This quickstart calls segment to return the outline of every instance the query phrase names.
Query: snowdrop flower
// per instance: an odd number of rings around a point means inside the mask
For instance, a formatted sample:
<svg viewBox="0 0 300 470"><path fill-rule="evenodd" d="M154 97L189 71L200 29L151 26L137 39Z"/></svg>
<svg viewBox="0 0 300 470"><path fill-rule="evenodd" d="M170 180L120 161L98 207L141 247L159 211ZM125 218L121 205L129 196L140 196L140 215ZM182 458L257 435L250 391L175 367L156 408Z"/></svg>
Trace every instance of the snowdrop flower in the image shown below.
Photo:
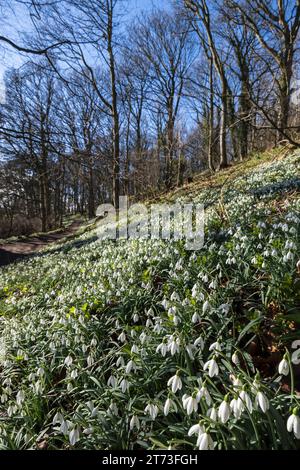
<svg viewBox="0 0 300 470"><path fill-rule="evenodd" d="M129 389L130 385L128 381L129 380L123 379L120 384L120 387L123 393L124 393Z"/></svg>
<svg viewBox="0 0 300 470"><path fill-rule="evenodd" d="M294 432L296 439L300 439L300 417L297 415L298 411L297 409L294 409L292 414L288 419L287 424L287 428L288 432Z"/></svg>
<svg viewBox="0 0 300 470"><path fill-rule="evenodd" d="M209 348L209 351L214 351L216 353L221 352L221 346L219 342L217 341L213 343L212 343Z"/></svg>
<svg viewBox="0 0 300 470"><path fill-rule="evenodd" d="M139 321L139 316L136 312L133 316L133 322L136 323Z"/></svg>
<svg viewBox="0 0 300 470"><path fill-rule="evenodd" d="M122 366L121 367L125 365L125 362L123 356L119 356L119 357L116 362L116 366L118 367Z"/></svg>
<svg viewBox="0 0 300 470"><path fill-rule="evenodd" d="M203 367L204 371L208 370L209 377L211 378L215 376L218 376L219 372L219 368L217 363L215 359L213 357L212 359L206 362Z"/></svg>
<svg viewBox="0 0 300 470"><path fill-rule="evenodd" d="M218 416L221 422L224 424L228 421L231 413L231 411L230 407L228 403L228 396L225 396L225 397L218 410Z"/></svg>
<svg viewBox="0 0 300 470"><path fill-rule="evenodd" d="M172 388L171 389L174 394L176 394L177 391L182 389L182 382L180 378L178 373L177 372L174 376L169 379L167 385Z"/></svg>
<svg viewBox="0 0 300 470"><path fill-rule="evenodd" d="M57 412L54 417L52 422L53 426L56 424L61 424L63 421L64 420L62 414L59 412Z"/></svg>
<svg viewBox="0 0 300 470"><path fill-rule="evenodd" d="M194 412L192 411L197 412L198 408L198 401L196 397L194 396L187 396L189 397L185 397L185 399L183 403L184 408L186 409L187 415L190 415Z"/></svg>
<svg viewBox="0 0 300 470"><path fill-rule="evenodd" d="M72 365L73 361L72 357L70 355L66 357L64 363L67 367L70 367Z"/></svg>
<svg viewBox="0 0 300 470"><path fill-rule="evenodd" d="M234 352L231 359L232 359L233 364L235 364L237 366L241 365L240 364L239 356L237 352Z"/></svg>
<svg viewBox="0 0 300 470"><path fill-rule="evenodd" d="M188 432L188 436L191 437L196 434L199 436L205 432L202 426L201 426L200 423L193 425L189 430Z"/></svg>
<svg viewBox="0 0 300 470"><path fill-rule="evenodd" d="M25 395L23 391L24 390L20 390L17 394L16 399L16 401L19 406L23 403L25 399Z"/></svg>
<svg viewBox="0 0 300 470"><path fill-rule="evenodd" d="M287 376L289 373L289 364L286 358L286 355L285 355L282 360L279 364L278 368L279 374Z"/></svg>
<svg viewBox="0 0 300 470"><path fill-rule="evenodd" d="M74 427L69 434L69 441L72 446L74 446L80 439L80 434L79 429L78 427Z"/></svg>
<svg viewBox="0 0 300 470"><path fill-rule="evenodd" d="M166 417L169 413L171 408L173 408L176 413L177 411L177 407L174 401L169 398L168 398L165 403L164 408L164 414Z"/></svg>
<svg viewBox="0 0 300 470"><path fill-rule="evenodd" d="M230 405L230 407L233 413L235 418L238 419L240 418L244 407L242 402L240 398L239 397L231 400Z"/></svg>
<svg viewBox="0 0 300 470"><path fill-rule="evenodd" d="M148 404L145 409L145 413L148 413L152 420L155 420L158 414L159 410L158 406L153 404Z"/></svg>
<svg viewBox="0 0 300 470"><path fill-rule="evenodd" d="M201 318L197 312L195 312L192 317L192 323L195 324L200 322L201 320Z"/></svg>
<svg viewBox="0 0 300 470"><path fill-rule="evenodd" d="M214 407L212 407L212 408L208 410L207 414L208 418L209 418L213 421L215 422L217 421L218 413L216 408Z"/></svg>
<svg viewBox="0 0 300 470"><path fill-rule="evenodd" d="M170 299L172 302L180 302L180 298L176 292L174 291L171 296Z"/></svg>
<svg viewBox="0 0 300 470"><path fill-rule="evenodd" d="M266 413L269 408L269 402L267 398L263 392L259 391L258 392L256 396L256 405L260 407L263 412Z"/></svg>
<svg viewBox="0 0 300 470"><path fill-rule="evenodd" d="M203 314L204 314L210 309L210 305L208 301L205 301L203 305L202 312L203 310Z"/></svg>
<svg viewBox="0 0 300 470"><path fill-rule="evenodd" d="M123 344L126 340L126 337L125 332L122 332L118 337L118 341L123 342Z"/></svg>
<svg viewBox="0 0 300 470"><path fill-rule="evenodd" d="M146 322L146 327L149 328L153 326L153 323L151 319L149 317Z"/></svg>
<svg viewBox="0 0 300 470"><path fill-rule="evenodd" d="M214 448L214 443L211 437L208 433L204 432L206 433L201 434L198 439L197 444L199 448L199 450L213 450Z"/></svg>
<svg viewBox="0 0 300 470"><path fill-rule="evenodd" d="M107 383L108 386L114 388L116 388L117 384L117 380L115 376L111 375L108 380Z"/></svg>
<svg viewBox="0 0 300 470"><path fill-rule="evenodd" d="M203 350L205 345L204 342L203 338L201 336L199 337L195 340L194 345L195 347L199 347L201 351Z"/></svg>
<svg viewBox="0 0 300 470"><path fill-rule="evenodd" d="M134 344L131 348L131 353L134 354L138 354L139 352L138 346Z"/></svg>
<svg viewBox="0 0 300 470"><path fill-rule="evenodd" d="M126 374L130 374L132 371L136 371L137 367L133 360L130 360L127 365L126 368Z"/></svg>
<svg viewBox="0 0 300 470"><path fill-rule="evenodd" d="M211 396L210 395L206 387L203 385L200 389L197 394L197 398L198 402L203 398L204 398L208 406L210 406L212 402Z"/></svg>
<svg viewBox="0 0 300 470"><path fill-rule="evenodd" d="M130 430L133 430L135 427L138 431L140 428L140 423L139 418L135 415L133 415L130 421Z"/></svg>
<svg viewBox="0 0 300 470"><path fill-rule="evenodd" d="M246 406L246 407L250 413L251 414L253 410L253 407L251 399L248 393L244 390L243 389L239 395L239 397L244 406Z"/></svg>
<svg viewBox="0 0 300 470"><path fill-rule="evenodd" d="M67 422L63 419L61 423L61 425L59 429L59 430L63 435L67 435L69 432L69 426Z"/></svg>
<svg viewBox="0 0 300 470"><path fill-rule="evenodd" d="M179 345L180 347L180 342L179 338L176 338L175 340L174 336L171 341L168 345L168 349L170 352L172 356L173 356L180 351Z"/></svg>
<svg viewBox="0 0 300 470"><path fill-rule="evenodd" d="M165 357L167 352L167 350L168 348L166 343L163 342L159 344L156 349L156 353L161 353L162 357Z"/></svg>

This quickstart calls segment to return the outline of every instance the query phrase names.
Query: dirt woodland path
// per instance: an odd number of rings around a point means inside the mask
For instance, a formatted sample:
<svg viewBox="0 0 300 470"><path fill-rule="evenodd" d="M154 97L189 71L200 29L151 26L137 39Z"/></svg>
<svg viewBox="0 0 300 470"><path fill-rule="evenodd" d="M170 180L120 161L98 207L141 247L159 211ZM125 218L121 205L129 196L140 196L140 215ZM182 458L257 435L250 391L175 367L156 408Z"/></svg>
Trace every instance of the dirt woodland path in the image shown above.
<svg viewBox="0 0 300 470"><path fill-rule="evenodd" d="M75 221L67 228L61 232L45 234L40 236L29 238L23 241L19 241L5 244L0 244L0 267L10 264L16 260L24 258L33 254L39 251L47 246L60 240L68 236L75 234L83 223L83 220L79 220L81 219Z"/></svg>

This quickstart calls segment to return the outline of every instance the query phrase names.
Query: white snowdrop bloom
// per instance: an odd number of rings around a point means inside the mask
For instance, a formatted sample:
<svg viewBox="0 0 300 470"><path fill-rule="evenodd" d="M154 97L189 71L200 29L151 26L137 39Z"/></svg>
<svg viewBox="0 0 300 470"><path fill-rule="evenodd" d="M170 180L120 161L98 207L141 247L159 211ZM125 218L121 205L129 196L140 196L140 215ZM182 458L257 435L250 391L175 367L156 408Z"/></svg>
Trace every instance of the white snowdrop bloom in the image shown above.
<svg viewBox="0 0 300 470"><path fill-rule="evenodd" d="M219 342L217 341L213 343L212 343L209 348L209 351L213 351L217 353L220 352L221 352L221 346Z"/></svg>
<svg viewBox="0 0 300 470"><path fill-rule="evenodd" d="M168 348L166 343L163 342L159 344L156 349L156 353L159 353L163 356L161 357L165 357L167 352L167 350Z"/></svg>
<svg viewBox="0 0 300 470"><path fill-rule="evenodd" d="M124 356L119 356L116 362L116 366L119 367L123 367L125 365L125 361L123 357Z"/></svg>
<svg viewBox="0 0 300 470"><path fill-rule="evenodd" d="M169 303L167 300L167 299L164 298L161 304L165 309L166 311L168 309Z"/></svg>
<svg viewBox="0 0 300 470"><path fill-rule="evenodd" d="M170 299L172 302L180 302L180 298L178 294L174 291L171 296Z"/></svg>
<svg viewBox="0 0 300 470"><path fill-rule="evenodd" d="M87 358L87 366L90 367L94 364L94 359L90 354Z"/></svg>
<svg viewBox="0 0 300 470"><path fill-rule="evenodd" d="M182 389L182 382L180 378L178 373L175 374L175 375L168 380L167 384L170 388L171 387L172 392L175 394L177 391Z"/></svg>
<svg viewBox="0 0 300 470"><path fill-rule="evenodd" d="M137 345L134 344L131 348L131 353L133 354L137 354L139 353L139 349Z"/></svg>
<svg viewBox="0 0 300 470"><path fill-rule="evenodd" d="M168 345L168 349L170 352L172 356L173 356L180 351L180 342L179 338L173 338L171 342Z"/></svg>
<svg viewBox="0 0 300 470"><path fill-rule="evenodd" d="M72 392L74 388L72 383L70 381L67 386L67 390L68 392Z"/></svg>
<svg viewBox="0 0 300 470"><path fill-rule="evenodd" d="M253 407L251 399L248 393L244 390L242 390L239 395L239 397L243 404L248 410L250 413L251 414L253 410Z"/></svg>
<svg viewBox="0 0 300 470"><path fill-rule="evenodd" d="M82 344L82 348L81 348L83 353L85 354L87 352L88 348L89 347L85 344Z"/></svg>
<svg viewBox="0 0 300 470"><path fill-rule="evenodd" d="M192 396L187 396L184 402L184 408L186 409L187 415L191 415L193 412L197 412L198 408L198 402L197 398Z"/></svg>
<svg viewBox="0 0 300 470"><path fill-rule="evenodd" d="M54 417L52 423L54 427L55 425L56 424L61 424L63 421L64 420L62 414L59 412L57 412Z"/></svg>
<svg viewBox="0 0 300 470"><path fill-rule="evenodd" d="M207 313L210 308L211 308L209 302L207 301L205 301L202 308L203 314Z"/></svg>
<svg viewBox="0 0 300 470"><path fill-rule="evenodd" d="M147 336L143 331L139 337L139 339L142 345L144 345L147 340L148 337Z"/></svg>
<svg viewBox="0 0 300 470"><path fill-rule="evenodd" d="M91 341L91 347L96 347L98 343L97 339L94 337Z"/></svg>
<svg viewBox="0 0 300 470"><path fill-rule="evenodd" d="M174 315L173 320L174 325L176 326L180 325L178 324L182 322L181 321L180 318L176 315Z"/></svg>
<svg viewBox="0 0 300 470"><path fill-rule="evenodd" d="M196 434L198 436L199 436L205 432L203 427L199 424L196 424L191 427L188 432L188 436L191 437Z"/></svg>
<svg viewBox="0 0 300 470"><path fill-rule="evenodd" d="M177 412L177 407L174 401L169 398L168 398L165 403L164 408L164 414L166 417L169 413L171 408L176 412Z"/></svg>
<svg viewBox="0 0 300 470"><path fill-rule="evenodd" d="M200 315L196 312L195 312L192 317L192 323L195 324L200 322L201 320L201 319Z"/></svg>
<svg viewBox="0 0 300 470"><path fill-rule="evenodd" d="M153 320L152 322L151 318L147 318L146 325L147 328L151 328L153 325Z"/></svg>
<svg viewBox="0 0 300 470"><path fill-rule="evenodd" d="M208 418L209 418L213 421L216 422L218 417L218 412L216 408L214 407L212 407L212 408L208 410L207 414Z"/></svg>
<svg viewBox="0 0 300 470"><path fill-rule="evenodd" d="M126 340L126 336L124 330L118 337L118 341L122 342L123 344Z"/></svg>
<svg viewBox="0 0 300 470"><path fill-rule="evenodd" d="M204 342L203 338L201 336L199 337L194 341L194 345L195 347L199 347L201 351L203 350L205 345Z"/></svg>
<svg viewBox="0 0 300 470"><path fill-rule="evenodd" d="M290 261L293 260L294 256L294 255L290 250L286 255L285 257L286 261Z"/></svg>
<svg viewBox="0 0 300 470"><path fill-rule="evenodd" d="M263 392L259 391L258 392L256 396L256 405L258 405L265 414L269 408L269 402L267 398Z"/></svg>
<svg viewBox="0 0 300 470"><path fill-rule="evenodd" d="M240 418L243 411L244 407L243 403L239 397L231 400L230 405L230 407L233 413L235 418L238 419Z"/></svg>
<svg viewBox="0 0 300 470"><path fill-rule="evenodd" d="M209 288L212 289L216 289L218 284L217 285L217 281L215 280L211 281L211 283L209 284Z"/></svg>
<svg viewBox="0 0 300 470"><path fill-rule="evenodd" d="M234 365L235 364L237 366L241 365L240 364L239 355L237 352L234 352L231 359Z"/></svg>
<svg viewBox="0 0 300 470"><path fill-rule="evenodd" d="M62 434L67 435L68 435L69 431L69 427L68 422L63 419L60 426L59 430Z"/></svg>
<svg viewBox="0 0 300 470"><path fill-rule="evenodd" d="M168 316L171 316L169 317L176 315L177 309L175 306L173 306L169 308L168 311Z"/></svg>
<svg viewBox="0 0 300 470"><path fill-rule="evenodd" d="M130 385L128 381L129 380L123 379L120 384L120 387L123 393L124 393L129 389Z"/></svg>
<svg viewBox="0 0 300 470"><path fill-rule="evenodd" d="M218 410L218 416L221 422L224 424L228 421L230 417L231 411L228 401L227 397L225 397Z"/></svg>
<svg viewBox="0 0 300 470"><path fill-rule="evenodd" d="M64 363L67 367L70 367L72 365L73 361L72 357L70 355L66 357Z"/></svg>
<svg viewBox="0 0 300 470"><path fill-rule="evenodd" d="M221 305L220 305L219 309L222 313L227 314L228 314L228 313L230 309L230 304L223 304Z"/></svg>
<svg viewBox="0 0 300 470"><path fill-rule="evenodd" d="M126 369L126 374L130 374L132 371L136 371L137 367L134 361L132 360L130 360L127 365L125 371Z"/></svg>
<svg viewBox="0 0 300 470"><path fill-rule="evenodd" d="M293 432L296 438L296 439L300 439L300 418L297 414L297 412L295 409L294 411L287 421L287 428L288 432Z"/></svg>
<svg viewBox="0 0 300 470"><path fill-rule="evenodd" d="M211 437L208 433L204 432L206 433L201 434L198 439L197 444L199 448L199 450L213 450L214 448L214 443Z"/></svg>
<svg viewBox="0 0 300 470"><path fill-rule="evenodd" d="M78 377L78 373L77 369L73 369L70 375L70 377L74 380Z"/></svg>
<svg viewBox="0 0 300 470"><path fill-rule="evenodd" d="M84 429L82 433L85 435L89 436L93 434L94 432L94 428L90 427L85 429Z"/></svg>
<svg viewBox="0 0 300 470"><path fill-rule="evenodd" d="M114 388L116 388L117 384L117 380L115 376L111 375L108 380L107 383L108 386Z"/></svg>
<svg viewBox="0 0 300 470"><path fill-rule="evenodd" d="M145 408L145 413L148 413L152 420L155 420L158 414L159 410L158 406L153 404L148 404Z"/></svg>
<svg viewBox="0 0 300 470"><path fill-rule="evenodd" d="M140 423L139 418L135 415L133 415L130 421L130 430L133 430L135 427L138 431L140 428Z"/></svg>
<svg viewBox="0 0 300 470"><path fill-rule="evenodd" d="M78 427L76 426L75 428L70 431L69 436L69 441L72 446L74 446L80 439L80 432Z"/></svg>
<svg viewBox="0 0 300 470"><path fill-rule="evenodd" d="M289 364L285 356L279 364L278 368L279 374L287 376L289 373Z"/></svg>
<svg viewBox="0 0 300 470"><path fill-rule="evenodd" d="M208 406L210 406L212 402L212 400L210 394L205 385L203 385L199 390L197 394L197 398L198 402L203 398L204 398Z"/></svg>
<svg viewBox="0 0 300 470"><path fill-rule="evenodd" d="M219 372L219 368L217 363L215 359L213 358L205 363L203 368L205 372L207 369L208 371L209 377L211 378L215 376L218 376Z"/></svg>
<svg viewBox="0 0 300 470"><path fill-rule="evenodd" d="M25 395L23 390L21 390L17 393L16 400L16 401L19 406L23 403L25 399Z"/></svg>
<svg viewBox="0 0 300 470"><path fill-rule="evenodd" d="M138 323L139 319L139 316L136 312L133 316L133 321L134 323Z"/></svg>

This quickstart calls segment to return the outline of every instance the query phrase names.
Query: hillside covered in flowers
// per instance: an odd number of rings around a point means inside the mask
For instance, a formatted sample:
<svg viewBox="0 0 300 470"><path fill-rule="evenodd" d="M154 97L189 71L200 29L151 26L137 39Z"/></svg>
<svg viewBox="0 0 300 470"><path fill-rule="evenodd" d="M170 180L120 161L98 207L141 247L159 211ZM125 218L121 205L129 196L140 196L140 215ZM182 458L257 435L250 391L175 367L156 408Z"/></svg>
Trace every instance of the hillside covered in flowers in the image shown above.
<svg viewBox="0 0 300 470"><path fill-rule="evenodd" d="M209 179L209 184L199 179L176 194L169 193L164 199L204 203L206 208L205 245L201 251L186 251L183 242L145 241L98 241L95 231L89 230L64 244L56 245L29 259L0 269L0 449L250 449L297 449L300 441L300 243L299 228L300 218L299 177L300 155L298 151L284 156L279 153L239 165Z"/></svg>

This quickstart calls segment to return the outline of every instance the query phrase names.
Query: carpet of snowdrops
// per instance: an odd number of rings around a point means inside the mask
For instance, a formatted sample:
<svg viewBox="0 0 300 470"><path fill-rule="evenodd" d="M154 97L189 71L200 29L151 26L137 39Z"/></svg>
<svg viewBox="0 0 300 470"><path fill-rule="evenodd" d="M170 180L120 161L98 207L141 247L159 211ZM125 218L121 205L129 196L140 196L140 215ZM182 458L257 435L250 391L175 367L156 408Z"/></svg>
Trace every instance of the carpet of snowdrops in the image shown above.
<svg viewBox="0 0 300 470"><path fill-rule="evenodd" d="M212 449L299 449L300 429L300 391L296 373L300 347L300 280L299 243L300 201L299 152L279 161L266 162L219 188L205 188L193 201L206 204L205 246L199 252L186 251L183 242L166 242L158 240L98 241L94 232L89 231L75 239L48 249L39 255L0 270L0 449L7 449Z"/></svg>

